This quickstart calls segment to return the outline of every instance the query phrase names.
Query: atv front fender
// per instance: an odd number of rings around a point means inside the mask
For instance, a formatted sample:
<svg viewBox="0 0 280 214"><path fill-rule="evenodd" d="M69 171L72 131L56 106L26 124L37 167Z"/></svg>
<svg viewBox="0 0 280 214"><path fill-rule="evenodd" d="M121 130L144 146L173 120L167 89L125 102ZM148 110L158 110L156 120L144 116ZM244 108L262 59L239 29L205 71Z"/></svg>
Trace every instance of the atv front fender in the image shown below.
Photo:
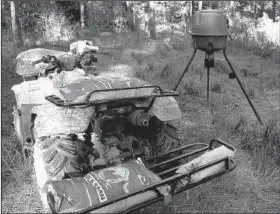
<svg viewBox="0 0 280 214"><path fill-rule="evenodd" d="M154 103L150 110L157 118L164 122L178 119L182 117L182 113L180 108L175 98L170 96L171 97L158 97L156 98Z"/></svg>

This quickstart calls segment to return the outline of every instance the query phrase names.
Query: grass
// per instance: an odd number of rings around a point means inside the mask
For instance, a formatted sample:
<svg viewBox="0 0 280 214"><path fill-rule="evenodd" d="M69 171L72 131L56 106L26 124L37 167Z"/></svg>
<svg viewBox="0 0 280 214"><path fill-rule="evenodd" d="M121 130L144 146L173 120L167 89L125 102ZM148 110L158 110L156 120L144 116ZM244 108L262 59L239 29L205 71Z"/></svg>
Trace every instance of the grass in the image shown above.
<svg viewBox="0 0 280 214"><path fill-rule="evenodd" d="M193 96L199 96L200 94L200 89L197 85L194 80L190 80L192 81L188 81L185 85L184 87L185 91L184 89L184 94L190 95Z"/></svg>
<svg viewBox="0 0 280 214"><path fill-rule="evenodd" d="M219 82L215 81L213 84L212 86L211 84L211 91L215 92L216 93L222 93L222 86Z"/></svg>
<svg viewBox="0 0 280 214"><path fill-rule="evenodd" d="M39 200L38 196L38 191L36 187L35 181L33 177L33 169L31 165L27 162L23 162L23 157L21 151L20 145L15 136L7 137L2 135L2 167L1 165L2 173L2 184L1 188L2 194L2 212L5 213L10 212L31 213L37 213L42 211L40 198Z"/></svg>
<svg viewBox="0 0 280 214"><path fill-rule="evenodd" d="M201 73L203 68L199 66L204 58L204 54L199 52L192 63L194 67L184 77L178 89L181 92L178 101L185 117L173 123L179 128L180 133L189 143L200 142L208 142L213 138L220 138L234 145L238 151L236 155L237 168L232 172L174 197L174 206L164 206L159 203L145 209L145 212L184 213L195 213L208 212L223 213L227 212L238 213L258 212L275 213L280 211L280 174L279 151L280 139L279 110L274 107L280 104L280 100L275 100L275 94L271 93L264 96L254 96L254 102L258 102L257 108L260 112L265 124L262 128L258 125L254 116L239 87L236 83L223 81L228 72L228 66L221 61L215 59L215 79L212 89L215 93L210 93L210 101L206 102L206 80ZM95 39L100 41L100 45L119 45L121 50L113 50L115 56L111 58L104 56L99 57L100 72L109 68L112 72L126 68L128 72L135 72L136 76L167 89L173 89L185 67L188 57L192 54L191 41L187 38L179 39L178 44L185 44L186 50L180 49L180 45L171 45L169 49L165 48L163 39L158 41L150 41L146 39L140 39L135 35L118 35L113 38L109 36ZM10 89L14 84L18 83L22 80L14 74L14 64L2 64L2 182L2 212L42 212L41 207L35 183L32 176L33 172L31 165L22 161L19 144L13 135L10 125L12 120L11 107L15 103L14 96ZM276 78L278 69L270 70L268 62L263 69L267 71L266 76L260 75L256 78L249 77L244 79L244 84L254 88L262 84L265 91L279 89ZM3 44L2 50L3 56L3 62L12 62L12 60L20 50L10 51L9 44ZM234 66L244 66L251 61L245 59L243 49L232 57ZM252 69L260 70L255 63L251 63ZM259 61L259 57L255 56L254 60ZM219 93L222 89L226 93ZM119 63L123 66L116 67Z"/></svg>
<svg viewBox="0 0 280 214"><path fill-rule="evenodd" d="M245 68L241 68L240 71L240 72L243 76L243 77L247 78L252 77L257 77L259 73L254 72L249 70Z"/></svg>

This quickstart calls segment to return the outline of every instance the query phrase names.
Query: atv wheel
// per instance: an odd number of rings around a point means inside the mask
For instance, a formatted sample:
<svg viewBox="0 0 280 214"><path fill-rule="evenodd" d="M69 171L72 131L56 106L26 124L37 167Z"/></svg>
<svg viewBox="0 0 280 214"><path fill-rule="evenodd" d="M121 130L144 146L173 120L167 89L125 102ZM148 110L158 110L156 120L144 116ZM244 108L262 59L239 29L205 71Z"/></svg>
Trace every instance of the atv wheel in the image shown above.
<svg viewBox="0 0 280 214"><path fill-rule="evenodd" d="M169 123L165 122L164 122L158 119L157 117L153 116L150 120L148 127L142 128L141 128L134 126L129 127L129 134L133 135L134 136L147 139L150 145L149 151L150 149L151 156L156 156L165 153L178 147L179 141L177 130L178 129Z"/></svg>
<svg viewBox="0 0 280 214"><path fill-rule="evenodd" d="M36 179L44 209L49 212L49 206L47 202L46 194L43 190L45 183L50 180L61 180L68 177L74 177L79 176L84 174L87 168L85 154L86 149L83 144L83 141L79 140L74 141L69 137L65 137L56 136L52 137L45 137L38 139L34 146L34 167Z"/></svg>
<svg viewBox="0 0 280 214"><path fill-rule="evenodd" d="M162 154L174 149L178 147L179 140L177 130L178 129L169 123L163 122L161 121L156 117L155 116L151 118L149 127L147 128L148 135L152 141L154 146L156 149L156 155Z"/></svg>

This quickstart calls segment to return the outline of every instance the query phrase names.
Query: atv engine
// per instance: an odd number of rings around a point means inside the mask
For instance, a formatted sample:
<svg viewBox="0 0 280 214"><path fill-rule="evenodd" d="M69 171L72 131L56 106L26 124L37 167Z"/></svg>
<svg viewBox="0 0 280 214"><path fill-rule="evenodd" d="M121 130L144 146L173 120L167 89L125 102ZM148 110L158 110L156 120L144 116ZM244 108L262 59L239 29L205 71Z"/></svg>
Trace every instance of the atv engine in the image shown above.
<svg viewBox="0 0 280 214"><path fill-rule="evenodd" d="M99 107L95 118L92 122L91 140L98 152L98 156L91 157L90 164L93 169L95 169L103 166L106 167L113 165L118 164L140 157L145 160L151 157L152 151L152 146L145 138L139 137L133 133L132 134L134 128L143 128L148 127L150 118L151 116L141 108L136 108L131 105L115 106L104 106Z"/></svg>

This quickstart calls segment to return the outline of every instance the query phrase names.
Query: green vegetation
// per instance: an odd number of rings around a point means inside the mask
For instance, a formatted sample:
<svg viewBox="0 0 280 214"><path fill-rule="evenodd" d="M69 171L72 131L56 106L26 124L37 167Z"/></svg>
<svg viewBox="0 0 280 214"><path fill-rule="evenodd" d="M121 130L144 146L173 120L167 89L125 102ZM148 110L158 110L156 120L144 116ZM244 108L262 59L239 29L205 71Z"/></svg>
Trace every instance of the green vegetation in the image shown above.
<svg viewBox="0 0 280 214"><path fill-rule="evenodd" d="M236 155L237 167L233 172L175 197L174 206L164 206L160 204L156 204L148 208L143 212L186 213L216 212L221 213L229 212L236 213L255 212L264 213L279 213L280 208L280 81L279 46L273 45L266 39L254 39L248 35L247 40L243 40L236 35L246 34L247 30L244 26L239 28L237 24L231 31L235 36L236 40L228 42L228 54L233 65L239 73L244 85L250 87L249 92L264 122L264 126L260 126L236 81L228 79L229 67L224 61L221 53L215 53L215 72L211 73L210 83L212 84L209 103L206 99L206 69L202 66L205 54L200 51L196 56L191 67L183 79L178 89L180 93L178 100L184 115L182 119L174 122L187 143L202 142L207 143L213 138L220 138L234 145L238 151ZM152 39L141 27L137 31L129 29L125 21L120 18L127 17L115 8L121 8L123 2L93 2L96 21L95 25L91 26L86 21L86 28L82 29L79 24L79 16L70 16L80 9L78 2L53 4L45 3L53 13L48 16L44 23L36 21L43 19L41 15L45 13L42 6L22 1L24 15L20 16L23 27L23 34L24 46L16 47L12 41L12 31L9 26L9 4L4 1L4 22L2 18L2 77L1 81L2 91L2 188L2 211L26 213L42 211L40 201L33 176L32 162L23 162L20 144L16 139L11 125L13 118L11 113L15 100L11 87L21 82L21 78L15 74L14 58L22 51L35 47L42 47L60 50L68 50L70 41L85 38L94 40L97 46L115 46L119 49L112 49L112 56L99 56L99 71L122 72L139 77L152 83L168 89L173 89L185 67L192 52L192 41L190 36L185 33L189 26L183 17L181 22L177 23L172 14L180 7L180 3L168 2L164 20L164 7L155 7L157 23L157 39ZM50 40L53 25L54 29L61 29L62 33L57 32L55 41ZM113 18L123 31L118 33L111 24ZM139 12L138 17L142 16L141 4L135 3L134 10ZM220 7L227 9L229 2L220 2ZM116 10L118 15L106 16L106 11L112 13ZM268 1L263 9L270 8ZM262 40L261 46L257 43ZM124 66L118 70L119 65ZM59 10L53 9L60 6ZM41 28L35 27L41 24Z"/></svg>

